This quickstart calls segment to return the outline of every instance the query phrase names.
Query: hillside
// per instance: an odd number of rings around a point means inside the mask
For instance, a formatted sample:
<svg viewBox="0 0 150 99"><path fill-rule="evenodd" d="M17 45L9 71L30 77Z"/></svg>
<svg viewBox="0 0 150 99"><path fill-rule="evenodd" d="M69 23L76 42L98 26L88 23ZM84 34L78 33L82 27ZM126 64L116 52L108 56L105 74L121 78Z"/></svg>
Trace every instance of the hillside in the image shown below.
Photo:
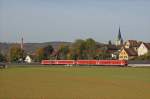
<svg viewBox="0 0 150 99"><path fill-rule="evenodd" d="M66 45L71 46L72 44L72 42L66 42L60 41L56 41L54 42L50 42L36 43L24 43L24 50L28 53L30 54L35 52L36 50L37 49L48 45L52 45L54 49L56 49L61 45ZM3 54L7 54L8 53L10 48L12 47L10 46L16 45L20 46L20 44L18 43L6 43L0 42L0 50ZM106 44L102 44L104 43L95 42L97 43L97 47L99 47L99 48L108 45Z"/></svg>
<svg viewBox="0 0 150 99"><path fill-rule="evenodd" d="M71 43L72 42L62 42L56 41L58 42L51 42L37 43L24 43L24 50L28 52L28 53L32 53L36 51L35 50L41 47L48 46L46 45L51 45L55 48L53 49L57 49L60 45L69 45L70 47ZM20 46L20 44L18 43L4 43L0 42L0 51L4 54L8 53L11 46L16 45Z"/></svg>

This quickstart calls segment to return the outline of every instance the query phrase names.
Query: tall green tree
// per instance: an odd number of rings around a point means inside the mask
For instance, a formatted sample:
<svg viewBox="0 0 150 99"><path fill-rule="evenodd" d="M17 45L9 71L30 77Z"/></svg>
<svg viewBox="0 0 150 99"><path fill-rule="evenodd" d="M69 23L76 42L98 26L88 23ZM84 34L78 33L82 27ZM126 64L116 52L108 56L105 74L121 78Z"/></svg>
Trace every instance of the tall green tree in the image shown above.
<svg viewBox="0 0 150 99"><path fill-rule="evenodd" d="M108 45L112 45L112 43L110 39L108 42Z"/></svg>
<svg viewBox="0 0 150 99"><path fill-rule="evenodd" d="M75 54L76 54L76 58L79 59L86 59L86 42L84 40L80 39L79 39L75 41L72 46L74 48L72 48Z"/></svg>
<svg viewBox="0 0 150 99"><path fill-rule="evenodd" d="M46 59L50 59L52 52L53 54L54 48L50 45L48 45L42 48L38 48L36 51L36 56L35 61L41 62L39 61Z"/></svg>
<svg viewBox="0 0 150 99"><path fill-rule="evenodd" d="M91 38L89 38L85 40L79 39L74 42L72 47L74 54L74 56L78 59L95 59L96 55L97 46L96 45L96 41Z"/></svg>
<svg viewBox="0 0 150 99"><path fill-rule="evenodd" d="M46 59L50 59L52 52L53 54L54 48L50 45L48 45L43 48L44 52L45 53L43 53L46 58Z"/></svg>
<svg viewBox="0 0 150 99"><path fill-rule="evenodd" d="M102 47L98 49L100 51L97 52L96 59L99 59L103 60L107 59L111 59L111 53L108 49L107 51L107 47Z"/></svg>
<svg viewBox="0 0 150 99"><path fill-rule="evenodd" d="M96 55L96 51L97 49L96 45L96 41L91 38L87 38L89 39L86 39L85 44L86 42L86 46L87 54L86 52L87 58L88 59L94 59Z"/></svg>
<svg viewBox="0 0 150 99"><path fill-rule="evenodd" d="M70 51L69 46L65 45L61 45L58 50L59 52L59 59L67 59L67 56L69 52Z"/></svg>

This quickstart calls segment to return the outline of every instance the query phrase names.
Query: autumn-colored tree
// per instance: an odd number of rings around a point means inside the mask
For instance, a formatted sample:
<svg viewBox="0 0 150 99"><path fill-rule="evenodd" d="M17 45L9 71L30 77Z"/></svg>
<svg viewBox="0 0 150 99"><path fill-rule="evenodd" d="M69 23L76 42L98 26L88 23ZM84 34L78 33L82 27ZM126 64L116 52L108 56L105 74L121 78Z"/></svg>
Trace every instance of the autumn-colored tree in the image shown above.
<svg viewBox="0 0 150 99"><path fill-rule="evenodd" d="M44 53L44 48L38 48L36 51L36 57L35 61L41 62L40 61L47 58Z"/></svg>
<svg viewBox="0 0 150 99"><path fill-rule="evenodd" d="M70 49L69 47L69 53L67 55L67 59L72 60L77 60L78 56L75 50L74 48L73 50L72 46Z"/></svg>
<svg viewBox="0 0 150 99"><path fill-rule="evenodd" d="M48 45L42 48L38 48L36 51L36 56L35 61L41 62L39 61L46 59L50 59L50 57L52 53L54 50L54 48L50 45Z"/></svg>
<svg viewBox="0 0 150 99"><path fill-rule="evenodd" d="M19 46L15 46L15 45L11 47L9 53L11 63L12 62L19 62L23 61L23 60L25 56L24 50L22 50Z"/></svg>
<svg viewBox="0 0 150 99"><path fill-rule="evenodd" d="M6 60L6 56L4 56L0 51L0 62L5 62Z"/></svg>

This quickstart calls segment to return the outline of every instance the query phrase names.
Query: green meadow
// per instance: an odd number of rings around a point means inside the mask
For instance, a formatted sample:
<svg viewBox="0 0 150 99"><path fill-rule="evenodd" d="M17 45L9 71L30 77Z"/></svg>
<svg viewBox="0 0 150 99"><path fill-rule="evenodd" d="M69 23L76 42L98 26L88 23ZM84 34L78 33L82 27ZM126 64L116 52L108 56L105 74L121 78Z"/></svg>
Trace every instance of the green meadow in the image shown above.
<svg viewBox="0 0 150 99"><path fill-rule="evenodd" d="M150 68L142 68L120 67L27 67L23 66L25 67L13 67L5 69L0 69L0 99L150 99Z"/></svg>

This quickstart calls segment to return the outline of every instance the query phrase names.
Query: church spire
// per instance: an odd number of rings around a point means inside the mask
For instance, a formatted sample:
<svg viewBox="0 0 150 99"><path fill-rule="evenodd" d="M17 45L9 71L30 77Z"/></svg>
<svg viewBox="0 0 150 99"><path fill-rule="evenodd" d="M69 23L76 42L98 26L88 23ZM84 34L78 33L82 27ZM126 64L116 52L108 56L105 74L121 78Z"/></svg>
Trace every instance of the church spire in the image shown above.
<svg viewBox="0 0 150 99"><path fill-rule="evenodd" d="M122 45L123 44L123 40L120 29L120 25L119 27L118 36L117 35L116 45Z"/></svg>
<svg viewBox="0 0 150 99"><path fill-rule="evenodd" d="M118 38L119 39L117 40L122 39L120 28L119 26Z"/></svg>

